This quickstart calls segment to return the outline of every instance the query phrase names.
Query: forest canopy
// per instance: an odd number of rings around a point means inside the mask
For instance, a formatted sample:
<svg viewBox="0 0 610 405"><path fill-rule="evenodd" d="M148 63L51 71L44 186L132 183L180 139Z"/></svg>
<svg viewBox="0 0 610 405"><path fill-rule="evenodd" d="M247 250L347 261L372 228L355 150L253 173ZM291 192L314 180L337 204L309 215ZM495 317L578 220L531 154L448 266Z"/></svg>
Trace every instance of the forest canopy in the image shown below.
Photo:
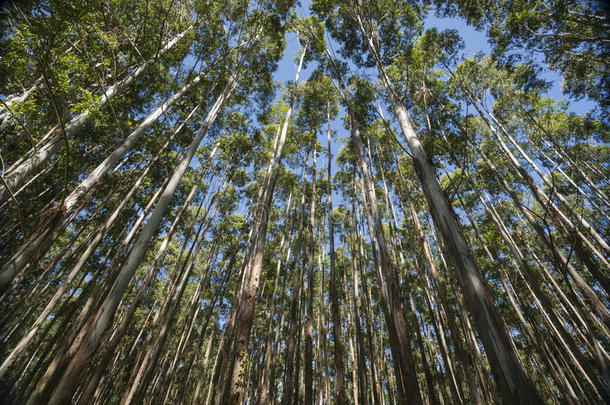
<svg viewBox="0 0 610 405"><path fill-rule="evenodd" d="M610 65L610 9L602 1L337 0L25 0L0 3L0 402L10 404L404 404L610 404Z"/></svg>

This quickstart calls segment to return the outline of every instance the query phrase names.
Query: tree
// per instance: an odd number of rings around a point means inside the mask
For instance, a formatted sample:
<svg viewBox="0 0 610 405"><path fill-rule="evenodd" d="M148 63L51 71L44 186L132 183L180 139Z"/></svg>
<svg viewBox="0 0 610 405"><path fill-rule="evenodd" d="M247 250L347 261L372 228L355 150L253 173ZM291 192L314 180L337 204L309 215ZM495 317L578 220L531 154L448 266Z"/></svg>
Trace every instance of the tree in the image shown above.
<svg viewBox="0 0 610 405"><path fill-rule="evenodd" d="M308 7L289 0L152 0L136 3L120 0L81 2L27 0L0 8L0 144L0 396L8 404L246 403L433 404L549 403L590 404L609 402L608 365L610 361L609 246L608 124L605 116L606 11L594 2L551 1L541 4L499 1L315 1ZM462 24L470 24L493 44L492 52L463 57ZM567 97L597 103L593 111L550 95L550 69L561 73ZM296 80L282 82L285 72Z"/></svg>

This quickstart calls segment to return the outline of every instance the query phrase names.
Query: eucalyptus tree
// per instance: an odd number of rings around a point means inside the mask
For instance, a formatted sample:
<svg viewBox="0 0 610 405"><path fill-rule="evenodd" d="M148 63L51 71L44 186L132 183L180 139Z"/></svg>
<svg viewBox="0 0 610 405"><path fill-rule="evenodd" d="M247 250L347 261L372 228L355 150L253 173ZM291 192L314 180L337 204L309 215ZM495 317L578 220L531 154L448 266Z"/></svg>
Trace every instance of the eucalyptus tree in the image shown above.
<svg viewBox="0 0 610 405"><path fill-rule="evenodd" d="M17 232L6 231L15 238L3 246L3 265L9 267L3 278L9 278L20 266L15 267L14 259L20 261L44 250L39 243L44 239L48 243L52 219L61 214L61 206L73 183L92 165L98 165L104 158L104 150L121 141L133 120L127 113L133 112L142 101L133 95L136 86L139 96L157 98L162 86L150 77L162 57L168 69L177 67L191 41L183 38L193 31L191 18L185 16L182 6L175 9L170 5L156 9L163 26L160 32L150 31L157 40L132 38L142 26L132 26L146 10L138 9L131 20L125 15L126 3L117 1L109 10L109 4L101 3L99 9L92 4L79 9L68 3L57 1L33 9L31 16L16 6L7 9L11 29L6 39L8 49L24 48L10 53L13 64L2 65L7 69L9 86L19 81L25 63L33 71L48 75L34 92L36 99L23 101L40 105L42 109L35 111L25 109L23 114L42 116L18 118L31 136L25 138L23 134L7 139L3 149L3 177L2 194L16 176L28 183L28 192L20 198L14 188L10 202L3 205L5 209L20 213L22 225ZM40 140L35 128L44 130L58 121L41 114L54 109L65 128L58 124L52 127ZM60 63L51 67L28 59L47 58L55 54ZM64 155L55 157L42 171L41 163L61 147L66 147ZM101 84L97 78L99 69L114 73L109 76L105 73ZM49 209L49 196L57 200L55 209ZM84 31L87 23L97 28L94 32ZM172 30L184 31L172 40ZM8 228L16 221L5 221L2 226ZM24 171L36 173L31 180ZM41 232L47 232L47 238L39 238ZM74 136L79 141L73 143L68 139ZM22 248L15 249L20 239ZM66 50L64 44L73 44ZM19 105L12 105L15 112ZM107 106L108 114L102 113Z"/></svg>
<svg viewBox="0 0 610 405"><path fill-rule="evenodd" d="M83 129L93 114L115 97L119 95L161 57L170 50L186 35L192 30L192 26L179 24L174 27L176 34L173 38L168 37L168 32L162 32L162 38L167 38L157 50L147 59L134 68L130 66L116 67L117 60L132 61L128 54L135 51L130 47L122 51L130 51L124 55L116 55L119 42L129 42L127 31L136 28L118 25L125 22L113 21L116 27L107 26L108 31L98 31L96 40L99 44L89 46L104 46L110 49L114 64L114 83L108 84L104 78L102 83L97 83L101 90L93 91L85 86L76 100L71 101L77 113L69 113L69 105L58 105L60 101L75 95L57 94L58 90L77 88L68 85L74 70L81 66L91 67L92 57L99 57L104 61L105 55L88 55L85 42L92 42L90 38L82 38L82 25L105 17L106 4L101 6L101 12L94 8L81 10L59 3L47 8L48 17L33 21L22 13L16 5L12 13L21 22L9 40L8 47L17 47L9 41L23 41L20 45L29 50L35 59L34 63L43 80L40 86L46 89L48 100L55 112L56 124L41 138L25 156L3 170L4 183L0 188L0 202L3 202L18 191L35 171L62 148L66 148L66 157L69 152L69 141ZM67 38L61 38L67 43L77 40L82 43L73 45L71 59L63 55L57 57L65 59L66 70L53 69L53 77L49 77L48 55L44 48L53 50L57 34L46 26L58 23L57 19L64 17L68 21L72 18L78 18L64 34ZM116 75L121 70L128 70L120 81ZM32 36L34 30L40 31L37 37ZM27 62L17 61L21 68ZM181 22L183 16L178 15L177 22ZM92 72L94 80L97 72ZM23 55L16 54L15 59ZM95 93L101 93L97 98ZM26 31L27 35L20 31ZM19 108L13 105L13 109Z"/></svg>
<svg viewBox="0 0 610 405"><path fill-rule="evenodd" d="M247 45L245 50L238 52L237 71L230 72L226 81L206 117L171 177L151 215L138 238L125 263L121 268L118 278L97 311L97 315L92 315L87 323L82 328L67 353L69 357L56 360L65 361L71 358L67 367L63 370L58 372L57 366L49 368L45 376L41 381L36 392L30 397L30 402L34 402L49 394L49 402L58 402L71 395L76 387L76 379L71 376L82 373L82 365L86 363L101 342L105 330L109 327L119 302L146 250L146 247L153 236L163 216L171 198L203 137L213 124L223 105L230 97L238 79L249 66L253 66L253 70L257 69L253 57L266 43L267 38L260 39L261 21L265 18L264 11L255 11L251 16L240 14L236 17L245 23L250 22L251 27L245 34ZM54 381L59 380L56 386L49 385L49 381ZM272 54L268 57L273 58L276 54Z"/></svg>
<svg viewBox="0 0 610 405"><path fill-rule="evenodd" d="M357 62L377 67L380 80L386 92L410 151L417 175L420 180L437 229L442 238L446 254L458 273L463 292L476 323L500 392L505 401L521 403L540 403L541 399L531 381L523 369L510 341L507 331L493 304L464 234L446 196L436 180L436 171L423 148L403 101L405 95L400 94L388 72L393 68L391 56L420 35L423 12L421 5L408 3L390 4L374 2L338 2L338 4L328 3L313 4L321 13L329 15L327 19L330 31L343 45L342 51ZM368 50L366 56L360 52L363 48Z"/></svg>
<svg viewBox="0 0 610 405"><path fill-rule="evenodd" d="M318 140L318 136L322 130L322 126L325 120L328 126L327 133L327 142L330 148L331 137L330 120L336 116L338 107L331 80L320 71L315 71L303 86L301 104L297 118L298 125L307 133L313 160L312 177L312 186L310 208L310 242L308 284L309 293L307 306L306 343L306 363L305 367L306 375L306 403L312 400L311 385L312 342L313 305L313 290L311 269L314 265L312 261L315 257L313 250L316 216L315 211L316 203L316 175ZM331 276L329 291L333 316L333 333L335 345L335 365L337 396L337 403L345 403L345 399L343 353L338 297L336 293L337 281L334 272L333 232L332 218L329 216L329 235ZM332 190L329 182L329 210L332 210ZM328 148L328 175L330 180L331 152ZM319 47L323 44L313 44Z"/></svg>
<svg viewBox="0 0 610 405"><path fill-rule="evenodd" d="M252 233L248 256L244 260L244 266L241 271L243 283L242 291L236 297L237 301L234 310L234 318L232 322L236 331L227 345L234 345L232 353L233 365L227 379L228 392L218 392L215 403L231 403L240 402L243 395L244 385L244 370L250 333L259 283L266 236L269 212L278 175L283 155L283 150L296 97L296 92L293 88L290 95L290 102L281 126L277 125L277 133L273 143L273 154L265 172L265 176L254 208ZM307 50L307 44L304 44L297 67L294 86L296 87Z"/></svg>
<svg viewBox="0 0 610 405"><path fill-rule="evenodd" d="M464 122L468 124L461 123L459 111L451 101L440 100L448 96L447 89L432 88L430 82L434 83L434 79L428 79L427 86L431 86L428 93L429 105L436 109L436 117L431 118L426 114L425 118L436 123L434 131L443 139L446 145L444 149L457 167L459 171L458 178L465 179L470 179L470 170L480 170L482 163L479 156L492 171L491 177L496 177L500 188L504 188L527 221L544 242L547 251L543 251L543 255L552 257L551 263L567 282L571 283L567 278L567 273L587 296L591 297L592 308L600 315L600 319L605 319L603 306L597 297L586 283L582 277L559 250L564 242L557 238L557 230L545 229L549 227L546 220L548 207L548 203L529 205L520 192L522 188L538 191L542 189L531 180L523 184L523 178L531 176L528 172L511 170L513 161L507 160L507 154L492 152L497 144L497 138L489 136L490 126L484 124L485 121L466 116ZM533 100L539 100L539 94L544 85L541 81L536 82L536 77L530 67L522 65L515 68L509 72L505 71L501 74L490 72L490 76L482 75L475 86L474 81L470 81L470 85L476 88L490 86L494 101L493 110L505 123L504 131L512 131L512 137L523 136L524 141L519 142L515 147L523 151L533 147L533 154L541 150L535 146L536 140L532 138L535 133L530 125L537 112L529 103L537 103ZM457 131L457 136L469 145L461 150L468 151L461 157L457 157L458 152L450 143L444 131L441 123L443 119L453 122L451 126ZM567 213L574 209L567 202L568 198L567 189L560 185L550 172L548 178L542 178L543 187L548 188L544 191L553 196L555 192L563 194L562 201L566 203L562 208L567 207ZM585 379L595 382L598 392L603 396L605 391L594 372L590 369L583 373ZM470 197L462 191L455 191L461 204L464 208L463 198L468 201ZM593 218L586 208L581 205L578 209L581 215L585 216L589 221ZM585 364L589 362L580 355L580 350L572 351L580 364ZM570 336L559 337L564 331L560 327L553 332L558 334L558 338L568 342L572 340ZM470 206L464 210L476 231L476 225L468 212L474 208ZM530 278L529 284L532 291L537 291L538 285ZM518 261L520 256L526 253L513 251L511 255ZM579 310L571 312L582 319L578 322L584 325L588 323L578 314ZM560 377L554 381L559 385L564 384L564 380ZM479 136L484 134L489 140L482 141ZM495 77L488 82L481 77L491 77ZM490 178L486 168L486 172L482 179ZM537 214L538 218L532 214L541 210L544 214ZM495 181L486 180L486 184L496 184ZM560 290L556 290L560 297L565 293ZM471 100L466 96L466 104L470 105ZM464 82L460 81L459 86L464 89ZM535 294L539 297L543 294L539 291ZM484 245L486 250L493 244ZM527 272L522 270L523 275L527 278ZM553 318L555 314L548 314L547 317ZM571 239L566 238L566 242L571 243ZM453 72L452 78L458 80ZM536 159L545 159L543 155ZM476 122L476 126L468 126ZM485 211L489 209L483 204ZM502 235L502 227L498 226ZM537 340L533 337L532 344ZM536 164L530 158L529 162ZM473 182L472 187L478 186ZM592 143L597 142L591 138ZM544 225L539 224L540 219ZM502 87L501 91L495 90ZM486 113L491 113L489 108ZM546 265L537 261L542 266ZM551 278L551 283L556 282ZM553 183L549 184L549 178ZM539 299L544 302L544 298Z"/></svg>
<svg viewBox="0 0 610 405"><path fill-rule="evenodd" d="M597 187L590 181L580 186L568 175L575 167L566 161L565 171L541 149L545 143L556 142L567 143L563 134L566 130L561 123L567 118L559 112L555 136L549 134L535 117L553 107L547 103L541 104L540 89L533 83L531 69L521 64L510 73L492 68L493 62L487 59L483 63L490 66L489 74L477 73L481 84L469 90L464 84L464 79L453 74L453 82L458 100L463 99L469 104L477 97L474 92L489 92L494 97L493 114L489 107L476 105L481 115L480 122L483 128L478 132L485 135L492 142L499 142L501 152L510 159L511 166L516 169L525 186L549 215L549 219L601 286L604 290L608 280L599 269L608 265L603 253L605 244L598 230L604 226L605 217L603 208L598 215L587 207L601 208L600 204L605 204L603 199L597 199ZM577 133L592 146L604 150L596 131L578 131ZM477 70L475 60L465 60L458 70L469 77ZM591 129L604 127L600 121L572 115L574 121L587 120ZM581 279L560 256L556 255L560 268L571 272L577 281ZM530 165L541 180L540 187L531 175L523 168ZM516 153L502 139L502 135L507 136ZM583 290L589 295L588 287L578 281ZM539 130L544 130L545 136L541 144ZM559 170L543 174L545 168ZM531 220L535 230L541 226ZM544 240L549 238L542 232L538 232ZM598 304L596 312L604 313ZM567 181L569 185L562 186L562 181ZM582 189L588 186L590 194ZM549 248L556 250L551 241ZM471 124L480 121L470 119ZM594 305L597 300L592 296ZM458 127L464 127L458 122Z"/></svg>
<svg viewBox="0 0 610 405"><path fill-rule="evenodd" d="M466 2L315 0L309 11L290 0L225 1L157 0L134 4L123 0L80 2L28 0L2 8L0 82L0 394L7 403L323 403L381 404L386 403L596 403L606 401L609 354L608 245L608 127L603 118L607 16L594 3L554 1L532 5L521 2ZM494 47L492 54L463 59L458 31L442 29L443 19L428 19L429 14L461 16L477 28L487 30ZM549 97L544 67L564 72L566 92L596 100L600 109L590 114L571 113L568 105ZM274 70L293 58L297 78L284 84L275 81Z"/></svg>
<svg viewBox="0 0 610 405"><path fill-rule="evenodd" d="M537 4L534 8L525 2L494 2L486 1L475 4L458 0L449 2L437 2L439 15L458 15L465 18L471 24L487 31L494 48L493 53L508 66L520 61L540 62L530 50L534 50L542 56L547 67L561 72L563 76L563 90L576 99L588 98L596 102L601 108L597 111L603 115L608 106L610 83L607 75L610 46L610 37L607 32L610 23L607 5L602 2L592 1L573 2L564 0L554 0Z"/></svg>
<svg viewBox="0 0 610 405"><path fill-rule="evenodd" d="M362 179L361 188L369 234L372 240L373 257L383 305L383 310L388 328L390 344L395 361L393 363L399 398L403 401L409 400L417 403L422 402L417 381L410 336L405 317L406 313L396 277L396 265L395 258L390 253L377 203L375 188L371 172L365 158L361 131L369 126L370 108L367 102L372 98L370 89L361 79L352 78L351 94L342 78L341 66L334 58L330 52L326 51L326 57L334 78L338 83L336 87L348 111L351 146L353 150L353 167L358 169Z"/></svg>
<svg viewBox="0 0 610 405"><path fill-rule="evenodd" d="M72 192L63 198L62 205L53 218L45 217L46 227L40 227L40 231L32 234L24 246L11 259L2 269L0 280L0 291L4 291L13 278L26 264L31 266L33 254L41 256L48 247L48 242L52 241L52 235L63 226L64 219L74 211L79 202L108 171L116 165L126 152L128 152L131 148L145 132L161 115L194 86L198 84L203 76L203 73L196 76L171 97L156 109L140 123L140 125L129 134L118 147L113 150Z"/></svg>
<svg viewBox="0 0 610 405"><path fill-rule="evenodd" d="M566 198L560 190L554 190L553 179L545 176L538 164L530 157L506 128L469 88L464 89L463 83L458 79L458 83L467 94L468 99L479 113L484 121L489 127L492 136L499 144L503 153L508 156L513 166L518 172L536 199L548 210L552 221L573 247L578 255L595 275L604 287L607 283L606 277L600 273L595 258L591 257L590 249L604 265L608 265L605 255L609 252L610 248L600 234ZM542 184L551 189L561 203L567 207L567 215L537 186L531 175L525 171L517 156L523 158L527 163L542 180ZM506 137L517 152L512 152L503 137ZM466 60L463 65L467 67L470 61ZM590 235L591 241L585 235ZM582 228L586 233L581 233Z"/></svg>

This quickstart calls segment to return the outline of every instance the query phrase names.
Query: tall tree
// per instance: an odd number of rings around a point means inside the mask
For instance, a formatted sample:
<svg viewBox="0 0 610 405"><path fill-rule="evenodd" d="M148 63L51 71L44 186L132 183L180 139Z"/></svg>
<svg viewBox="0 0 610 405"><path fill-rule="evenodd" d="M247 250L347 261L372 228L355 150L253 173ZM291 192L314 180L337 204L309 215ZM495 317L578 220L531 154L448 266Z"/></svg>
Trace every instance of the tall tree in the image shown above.
<svg viewBox="0 0 610 405"><path fill-rule="evenodd" d="M7 404L234 403L475 404L508 403L590 404L607 402L610 356L609 250L605 237L610 219L606 101L607 12L598 2L553 0L540 4L499 0L480 2L315 0L310 6L289 0L191 0L105 1L27 0L0 7L0 396ZM474 26L493 48L467 57L479 45L459 38ZM559 100L553 86L560 78L569 101Z"/></svg>

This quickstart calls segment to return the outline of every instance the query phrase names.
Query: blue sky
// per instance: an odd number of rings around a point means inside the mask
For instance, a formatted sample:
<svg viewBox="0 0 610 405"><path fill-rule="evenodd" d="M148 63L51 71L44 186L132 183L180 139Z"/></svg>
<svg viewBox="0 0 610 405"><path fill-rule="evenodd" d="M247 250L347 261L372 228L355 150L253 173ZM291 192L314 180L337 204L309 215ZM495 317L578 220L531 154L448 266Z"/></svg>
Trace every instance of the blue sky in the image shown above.
<svg viewBox="0 0 610 405"><path fill-rule="evenodd" d="M484 31L478 31L467 25L463 18L443 18L435 16L432 11L424 22L425 29L434 28L440 31L447 29L455 29L460 35L464 43L464 48L462 52L462 57L471 57L480 52L487 54L492 50ZM294 81L297 65L297 59L300 51L298 42L295 34L287 33L287 48L284 56L278 64L278 68L274 75L274 79L279 82ZM335 159L339 150L343 144L341 137L349 137L348 131L344 129L342 119L346 111L341 111L338 118L332 123L332 127L338 134L333 140L331 147L333 157L332 172L334 176L338 169ZM568 101L566 96L561 92L561 77L559 73L546 70L542 73L541 78L553 84L546 94L557 101L562 100ZM594 107L593 103L586 101L569 101L568 107L569 111L581 114L585 113ZM300 83L305 82L317 65L312 61L300 75ZM309 1L304 0L301 7L297 7L297 15L301 17L311 15L309 8ZM343 203L342 195L335 190L333 197L336 207ZM326 133L321 133L318 139L322 146L326 149ZM327 40L332 50L337 51L340 47L327 36ZM387 118L392 124L393 116L389 111L383 111ZM439 176L444 172L440 170ZM321 158L325 160L323 155Z"/></svg>
<svg viewBox="0 0 610 405"><path fill-rule="evenodd" d="M456 17L454 18L442 18L435 16L432 11L426 19L424 25L425 29L436 28L439 30L454 29L458 31L465 45L463 52L464 57L472 57L478 52L489 53L491 50L485 31L477 31L471 26L467 25L464 19ZM561 74L547 70L542 73L541 78L552 83L552 87L547 94L557 101L562 100L569 101L568 111L581 114L585 113L594 107L594 103L587 100L575 101L568 100L561 90ZM294 80L296 65L295 59L299 51L299 46L295 34L289 33L287 36L288 45L284 56L278 65L278 68L274 75L274 80L283 82L290 80ZM308 1L303 1L301 7L297 7L297 16L311 15ZM305 81L311 72L315 67L315 63L311 63L301 74L301 81ZM339 47L335 44L335 51Z"/></svg>

